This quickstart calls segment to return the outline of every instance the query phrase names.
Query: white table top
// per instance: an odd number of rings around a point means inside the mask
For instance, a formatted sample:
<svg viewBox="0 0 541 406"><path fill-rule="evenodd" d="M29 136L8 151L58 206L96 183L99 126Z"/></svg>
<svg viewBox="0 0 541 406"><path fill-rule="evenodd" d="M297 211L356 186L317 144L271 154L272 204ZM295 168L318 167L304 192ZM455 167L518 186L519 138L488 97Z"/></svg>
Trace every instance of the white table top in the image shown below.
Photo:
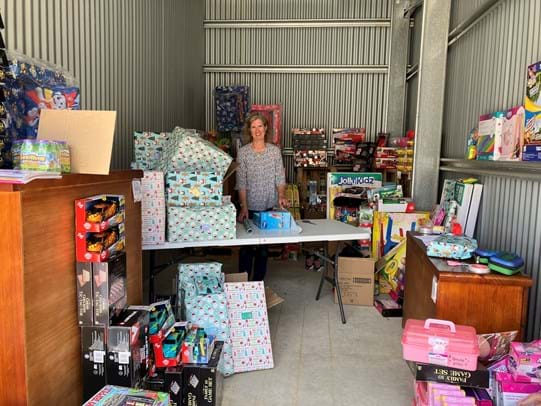
<svg viewBox="0 0 541 406"><path fill-rule="evenodd" d="M142 250L157 250L174 249L198 247L227 247L247 245L282 244L292 243L326 241L340 241L361 240L370 238L370 234L359 228L333 220L325 219L321 220L300 220L296 223L302 228L302 233L295 233L290 230L261 230L254 226L253 233L248 234L242 224L238 223L236 228L237 234L235 239L223 240L199 241L190 241L147 245L143 245Z"/></svg>

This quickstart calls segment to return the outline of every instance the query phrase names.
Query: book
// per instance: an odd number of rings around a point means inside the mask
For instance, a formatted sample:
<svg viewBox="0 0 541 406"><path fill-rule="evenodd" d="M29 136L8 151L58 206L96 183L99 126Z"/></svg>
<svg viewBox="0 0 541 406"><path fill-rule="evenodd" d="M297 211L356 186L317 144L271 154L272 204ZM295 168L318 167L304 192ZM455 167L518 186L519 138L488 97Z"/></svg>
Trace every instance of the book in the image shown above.
<svg viewBox="0 0 541 406"><path fill-rule="evenodd" d="M10 170L2 169L0 172L0 183L19 184L26 184L35 179L59 179L63 176L58 172L30 171L20 170Z"/></svg>
<svg viewBox="0 0 541 406"><path fill-rule="evenodd" d="M470 207L467 220L466 225L464 229L464 234L469 237L473 237L475 230L480 204L483 188L483 184L474 184L473 191L471 199Z"/></svg>

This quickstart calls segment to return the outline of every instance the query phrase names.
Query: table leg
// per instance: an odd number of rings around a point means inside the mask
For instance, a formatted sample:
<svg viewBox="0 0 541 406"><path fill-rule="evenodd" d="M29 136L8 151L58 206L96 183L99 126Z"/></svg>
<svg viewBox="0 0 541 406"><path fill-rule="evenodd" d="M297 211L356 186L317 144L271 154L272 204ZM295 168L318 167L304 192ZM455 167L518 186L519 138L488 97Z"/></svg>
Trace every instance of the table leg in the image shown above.
<svg viewBox="0 0 541 406"><path fill-rule="evenodd" d="M155 250L150 250L149 255L149 304L153 303L154 297L154 289L155 267Z"/></svg>
<svg viewBox="0 0 541 406"><path fill-rule="evenodd" d="M318 290L316 296L316 301L318 301L320 297L321 292L327 273L328 265L328 261L324 259L324 268L322 271L322 273L320 281ZM327 258L327 245L325 242L324 247L324 257Z"/></svg>
<svg viewBox="0 0 541 406"><path fill-rule="evenodd" d="M335 284L338 301L341 318L343 324L346 324L346 320L343 305L341 294L338 277L338 261L336 261L334 266L333 268L333 272L334 284Z"/></svg>

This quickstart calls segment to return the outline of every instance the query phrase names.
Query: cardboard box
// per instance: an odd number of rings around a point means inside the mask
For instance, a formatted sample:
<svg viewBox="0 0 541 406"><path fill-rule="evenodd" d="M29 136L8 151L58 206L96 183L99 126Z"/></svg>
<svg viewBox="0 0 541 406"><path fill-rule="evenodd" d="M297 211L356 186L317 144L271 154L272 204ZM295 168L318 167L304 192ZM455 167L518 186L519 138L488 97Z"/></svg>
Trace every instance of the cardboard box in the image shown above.
<svg viewBox="0 0 541 406"><path fill-rule="evenodd" d="M541 144L535 145L537 144L531 144L529 145L524 145L522 149L522 160L525 161L541 161Z"/></svg>
<svg viewBox="0 0 541 406"><path fill-rule="evenodd" d="M93 263L93 287L94 309L94 324L108 326L113 315L118 314L125 307L127 299L126 282L126 253L121 253L111 258L107 262Z"/></svg>
<svg viewBox="0 0 541 406"><path fill-rule="evenodd" d="M140 389L122 387L118 386L108 385L104 387L82 406L95 406L130 405L165 406L170 406L169 400L169 396L167 393L157 392Z"/></svg>
<svg viewBox="0 0 541 406"><path fill-rule="evenodd" d="M106 327L100 326L81 326L81 344L82 366L83 401L86 401L96 394L107 383L106 374L106 354L107 334Z"/></svg>
<svg viewBox="0 0 541 406"><path fill-rule="evenodd" d="M100 262L107 261L111 256L124 250L125 246L125 228L124 223L120 223L120 224L100 233L90 232L76 232L76 259L80 262Z"/></svg>
<svg viewBox="0 0 541 406"><path fill-rule="evenodd" d="M183 395L182 391L183 385L183 365L178 365L174 367L168 367L165 371L164 375L164 379L163 390L169 393L171 404L171 406L183 406Z"/></svg>
<svg viewBox="0 0 541 406"><path fill-rule="evenodd" d="M108 331L107 359L106 363L107 369L107 380L108 384L129 387L139 387L150 365L149 348L147 337L148 332L149 318L148 312L136 310L125 309L118 316L114 317Z"/></svg>
<svg viewBox="0 0 541 406"><path fill-rule="evenodd" d="M370 258L344 257L340 256L338 259L338 278L343 304L373 306L374 300L374 278L375 260ZM338 303L337 295L335 289L335 303Z"/></svg>
<svg viewBox="0 0 541 406"><path fill-rule="evenodd" d="M437 382L446 384L459 385L464 387L483 388L489 388L490 384L490 373L488 370L480 369L473 371L469 371L437 365L417 363L416 366L415 379L418 381L424 381Z"/></svg>
<svg viewBox="0 0 541 406"><path fill-rule="evenodd" d="M169 206L167 209L167 240L170 242L193 241L204 241L230 239L236 238L236 207L231 203L220 206L179 207Z"/></svg>
<svg viewBox="0 0 541 406"><path fill-rule="evenodd" d="M84 262L80 262L76 263L77 289L78 325L94 325L93 306L93 292L92 263Z"/></svg>
<svg viewBox="0 0 541 406"><path fill-rule="evenodd" d="M292 225L291 217L291 213L286 210L275 210L271 211L259 212L254 213L253 221L256 226L261 229L266 229L270 230L275 229L290 229Z"/></svg>
<svg viewBox="0 0 541 406"><path fill-rule="evenodd" d="M118 225L124 221L125 217L125 197L122 195L97 195L86 198L75 200L76 232L101 232Z"/></svg>
<svg viewBox="0 0 541 406"><path fill-rule="evenodd" d="M525 128L523 144L541 144L541 123L539 119L539 116L541 112L541 90L540 86L541 80L541 62L536 62L528 67L527 87L524 104L525 112Z"/></svg>
<svg viewBox="0 0 541 406"><path fill-rule="evenodd" d="M223 179L222 175L214 172L194 172L172 171L166 173L166 190L167 188L166 201L167 205L174 206L222 206L222 187Z"/></svg>
<svg viewBox="0 0 541 406"><path fill-rule="evenodd" d="M215 345L211 358L208 364L204 365L192 364L185 364L183 368L182 385L183 401L183 405L190 406L217 406L221 405L222 391L222 378L221 374L217 372L217 367L220 360L223 346L223 342L218 341Z"/></svg>

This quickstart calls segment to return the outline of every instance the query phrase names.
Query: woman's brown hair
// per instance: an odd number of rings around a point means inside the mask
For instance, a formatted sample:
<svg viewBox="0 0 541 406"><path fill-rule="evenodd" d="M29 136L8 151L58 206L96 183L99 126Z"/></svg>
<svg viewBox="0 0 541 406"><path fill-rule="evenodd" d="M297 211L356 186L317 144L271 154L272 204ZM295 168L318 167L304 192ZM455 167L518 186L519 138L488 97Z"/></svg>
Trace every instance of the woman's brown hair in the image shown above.
<svg viewBox="0 0 541 406"><path fill-rule="evenodd" d="M245 122L243 130L245 144L252 141L250 130L251 125L254 121L259 119L262 122L266 129L265 136L265 141L269 143L269 133L270 135L269 123L267 119L263 114L256 112L249 114Z"/></svg>

